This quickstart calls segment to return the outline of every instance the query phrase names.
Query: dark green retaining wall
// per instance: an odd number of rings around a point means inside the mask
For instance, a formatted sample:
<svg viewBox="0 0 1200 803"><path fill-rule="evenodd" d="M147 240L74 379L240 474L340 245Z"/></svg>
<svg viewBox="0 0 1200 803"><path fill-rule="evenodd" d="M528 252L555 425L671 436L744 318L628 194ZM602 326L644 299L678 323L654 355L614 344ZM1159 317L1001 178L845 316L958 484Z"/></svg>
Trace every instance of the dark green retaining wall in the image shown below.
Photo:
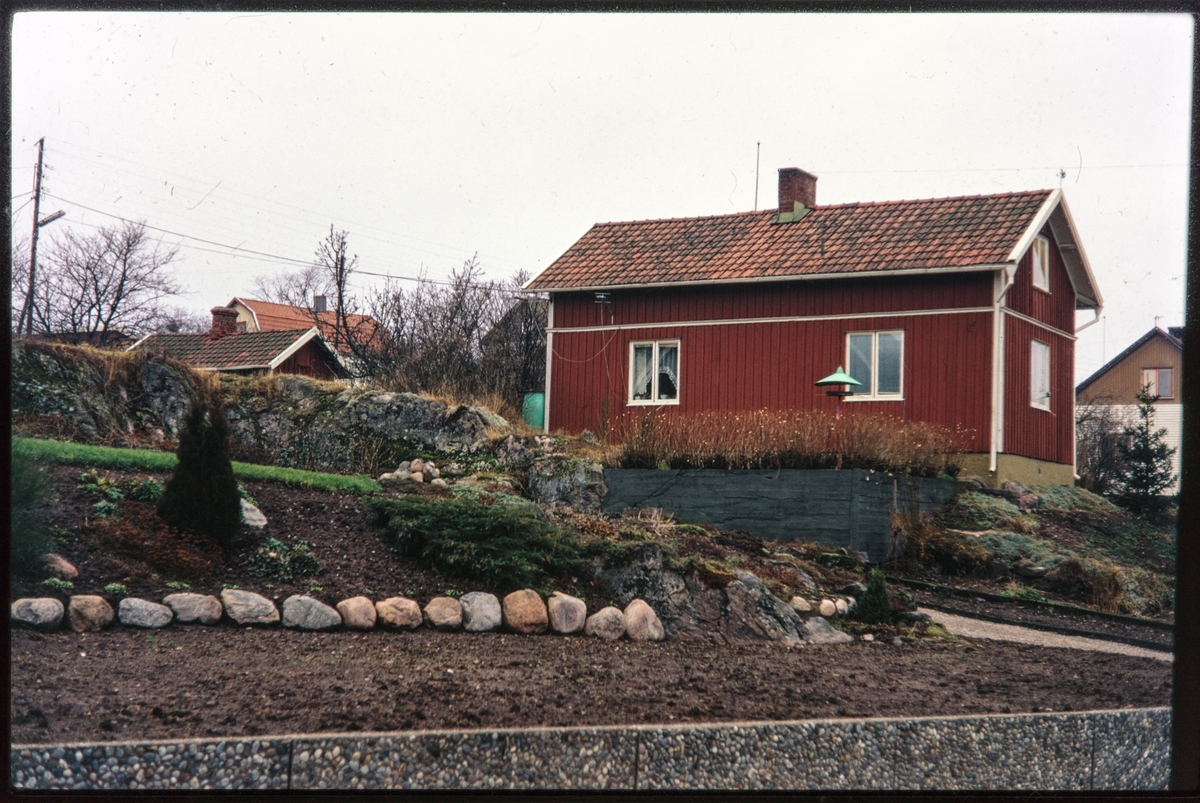
<svg viewBox="0 0 1200 803"><path fill-rule="evenodd" d="M636 726L310 735L74 745L13 746L10 751L12 788L25 790L234 789L311 790L346 789L589 789L666 790L706 789L889 790L1165 790L1170 773L1171 710L1167 708L1109 711L892 719L856 719L665 726Z"/></svg>
<svg viewBox="0 0 1200 803"><path fill-rule="evenodd" d="M863 470L709 470L605 469L603 478L608 489L603 505L605 513L618 514L627 507L659 507L685 522L714 524L724 528L744 530L762 538L780 541L801 539L832 546L847 547L865 552L872 562L882 562L891 556L890 514L896 505L903 507L916 500L923 511L947 502L961 487L956 481L905 477Z"/></svg>

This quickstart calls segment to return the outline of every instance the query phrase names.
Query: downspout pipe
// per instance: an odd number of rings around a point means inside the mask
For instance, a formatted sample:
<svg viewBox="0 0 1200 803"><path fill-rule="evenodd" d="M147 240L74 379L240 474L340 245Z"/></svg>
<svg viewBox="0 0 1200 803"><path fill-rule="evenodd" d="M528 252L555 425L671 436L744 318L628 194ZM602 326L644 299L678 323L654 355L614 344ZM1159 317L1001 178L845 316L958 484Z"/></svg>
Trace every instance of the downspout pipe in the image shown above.
<svg viewBox="0 0 1200 803"><path fill-rule="evenodd" d="M1001 390L1001 383L1003 355L1001 344L1002 323L1001 316L1001 308L1007 293L1014 283L1017 270L1017 263L1011 263L1004 266L1002 274L998 272L997 277L1003 276L1003 285L999 290L993 304L993 326L992 407L989 470L993 474L997 471L998 449L998 433L1001 419L1000 415L1003 398Z"/></svg>
<svg viewBox="0 0 1200 803"><path fill-rule="evenodd" d="M1073 464L1073 477L1077 482L1081 477L1078 472L1078 447L1077 418L1073 402L1072 407L1072 436L1073 452L1072 456ZM1101 318L1103 311L1103 303L1099 303L1094 309L1094 318L1081 326L1078 327L1074 330L1076 335L1080 332L1097 323Z"/></svg>

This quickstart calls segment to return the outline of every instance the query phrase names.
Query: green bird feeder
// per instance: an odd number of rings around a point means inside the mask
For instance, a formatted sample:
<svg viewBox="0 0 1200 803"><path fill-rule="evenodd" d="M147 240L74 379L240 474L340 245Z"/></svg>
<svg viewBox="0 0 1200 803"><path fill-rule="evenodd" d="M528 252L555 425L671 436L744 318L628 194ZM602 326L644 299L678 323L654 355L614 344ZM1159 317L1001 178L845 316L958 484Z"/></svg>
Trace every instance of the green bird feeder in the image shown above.
<svg viewBox="0 0 1200 803"><path fill-rule="evenodd" d="M861 386L861 383L844 372L843 367L839 365L836 372L816 382L815 385L819 387L846 386L850 385L857 386ZM831 390L827 391L827 395L842 397L853 394L852 390L844 389L842 390Z"/></svg>

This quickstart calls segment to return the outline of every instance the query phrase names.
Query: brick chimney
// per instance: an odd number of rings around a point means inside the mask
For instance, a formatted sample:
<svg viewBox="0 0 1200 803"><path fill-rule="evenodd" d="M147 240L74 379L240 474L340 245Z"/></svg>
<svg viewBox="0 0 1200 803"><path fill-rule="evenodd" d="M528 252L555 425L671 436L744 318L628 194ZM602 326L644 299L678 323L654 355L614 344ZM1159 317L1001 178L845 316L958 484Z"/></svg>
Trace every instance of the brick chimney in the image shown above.
<svg viewBox="0 0 1200 803"><path fill-rule="evenodd" d="M238 329L237 320L238 314L237 310L227 307L218 306L211 309L212 319L212 325L207 338L208 342L215 342L227 336L237 333Z"/></svg>
<svg viewBox="0 0 1200 803"><path fill-rule="evenodd" d="M808 208L815 207L817 177L799 168L791 167L779 169L778 207L779 213L791 213L794 208L794 202L798 201Z"/></svg>

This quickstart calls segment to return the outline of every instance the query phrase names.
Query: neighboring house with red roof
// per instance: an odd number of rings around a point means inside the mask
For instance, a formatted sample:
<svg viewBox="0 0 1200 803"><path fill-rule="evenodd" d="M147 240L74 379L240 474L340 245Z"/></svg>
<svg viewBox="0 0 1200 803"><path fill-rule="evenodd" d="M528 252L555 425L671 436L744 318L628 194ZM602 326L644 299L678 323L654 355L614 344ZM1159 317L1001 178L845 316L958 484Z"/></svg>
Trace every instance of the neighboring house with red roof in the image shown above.
<svg viewBox="0 0 1200 803"><path fill-rule="evenodd" d="M232 373L269 374L295 374L328 380L344 378L348 375L336 352L325 340L316 326L275 331L239 332L236 311L227 307L214 307L212 311L213 323L209 333L193 334L150 334L135 343L126 350L143 349L172 356L198 369Z"/></svg>
<svg viewBox="0 0 1200 803"><path fill-rule="evenodd" d="M829 409L836 403L813 384L841 364L863 387L843 405L844 414L874 413L959 427L969 433L963 471L995 486L1010 478L1026 482L1072 483L1074 476L1074 350L1076 309L1099 313L1103 303L1060 189L955 198L818 206L815 176L793 167L779 170L779 209L709 217L597 224L525 288L549 294L546 391L547 429L573 432L598 428L602 415L637 409L689 412L771 409Z"/></svg>
<svg viewBox="0 0 1200 803"><path fill-rule="evenodd" d="M1137 419L1137 395L1142 387L1148 386L1152 394L1159 397L1154 404L1155 428L1166 428L1164 439L1167 445L1176 449L1173 459L1173 469L1177 476L1181 469L1183 420L1182 390L1183 386L1183 347L1184 327L1170 327L1165 330L1155 326L1077 386L1075 392L1075 403L1082 409L1090 407L1107 407L1113 413L1112 419L1122 425L1132 425ZM1179 490L1177 482L1168 492Z"/></svg>
<svg viewBox="0 0 1200 803"><path fill-rule="evenodd" d="M239 331L252 332L287 331L317 325L326 342L334 347L345 368L353 375L357 375L359 363L350 342L351 337L360 347L377 345L382 335L381 327L371 316L356 314L345 314L345 327L339 326L336 311L326 309L326 297L314 296L312 309L240 297L233 298L226 306L237 311L237 324Z"/></svg>

